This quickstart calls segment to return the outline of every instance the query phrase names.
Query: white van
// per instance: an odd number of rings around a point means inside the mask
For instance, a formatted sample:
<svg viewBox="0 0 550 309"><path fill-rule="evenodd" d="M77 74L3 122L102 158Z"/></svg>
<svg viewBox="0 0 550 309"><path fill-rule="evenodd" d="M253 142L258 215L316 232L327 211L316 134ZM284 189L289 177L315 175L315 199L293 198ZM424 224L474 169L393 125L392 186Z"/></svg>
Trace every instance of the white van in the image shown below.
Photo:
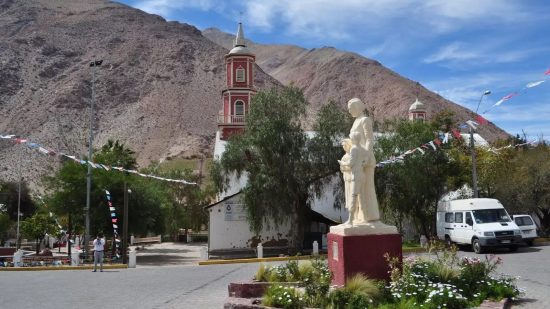
<svg viewBox="0 0 550 309"><path fill-rule="evenodd" d="M512 215L513 219L516 224L520 229L522 233L522 237L524 242L530 246L533 246L534 240L538 237L537 232L537 227L535 223L530 215Z"/></svg>
<svg viewBox="0 0 550 309"><path fill-rule="evenodd" d="M508 214L501 203L497 199L478 198L476 199L466 199L443 202L439 202L437 213L437 234L440 239L444 240L449 244L455 243L459 245L471 245L474 251L479 254L483 252L485 247L507 247L512 251L516 251L518 246L522 241L521 231Z"/></svg>

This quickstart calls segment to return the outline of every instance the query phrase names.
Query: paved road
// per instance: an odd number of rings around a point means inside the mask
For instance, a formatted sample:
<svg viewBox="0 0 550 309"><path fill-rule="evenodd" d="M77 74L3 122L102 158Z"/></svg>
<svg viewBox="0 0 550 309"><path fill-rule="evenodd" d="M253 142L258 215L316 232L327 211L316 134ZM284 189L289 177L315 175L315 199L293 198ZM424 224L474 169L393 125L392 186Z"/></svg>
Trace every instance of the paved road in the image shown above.
<svg viewBox="0 0 550 309"><path fill-rule="evenodd" d="M93 273L89 271L0 272L0 308L81 308L85 309L108 308L184 308L197 309L222 308L223 302L227 295L227 286L229 282L250 279L257 269L258 263L242 264L199 266L192 265L180 266L143 266L136 269L112 270L101 273ZM520 277L519 285L527 290L524 300L514 305L514 308L550 308L550 269L548 265L550 258L550 246L521 249L515 253L509 253L505 250L494 252L505 260L500 271ZM467 252L462 254L475 255Z"/></svg>

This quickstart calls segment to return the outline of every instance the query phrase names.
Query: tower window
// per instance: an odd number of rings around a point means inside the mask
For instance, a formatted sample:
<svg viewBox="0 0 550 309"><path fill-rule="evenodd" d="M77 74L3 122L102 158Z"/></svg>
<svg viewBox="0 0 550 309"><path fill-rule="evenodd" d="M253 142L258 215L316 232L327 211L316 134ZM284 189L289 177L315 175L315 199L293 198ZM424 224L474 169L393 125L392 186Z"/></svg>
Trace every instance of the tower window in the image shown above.
<svg viewBox="0 0 550 309"><path fill-rule="evenodd" d="M236 81L239 82L245 82L245 69L241 67L240 67L236 69Z"/></svg>
<svg viewBox="0 0 550 309"><path fill-rule="evenodd" d="M235 110L234 114L237 115L244 115L244 102L242 101L236 101L235 104Z"/></svg>

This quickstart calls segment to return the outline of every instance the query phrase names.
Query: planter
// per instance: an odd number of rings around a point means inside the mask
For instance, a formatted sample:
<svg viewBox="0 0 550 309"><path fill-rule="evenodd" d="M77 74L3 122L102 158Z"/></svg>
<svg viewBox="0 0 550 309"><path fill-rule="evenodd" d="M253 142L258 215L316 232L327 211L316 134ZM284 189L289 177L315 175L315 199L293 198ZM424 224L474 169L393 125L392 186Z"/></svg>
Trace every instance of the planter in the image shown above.
<svg viewBox="0 0 550 309"><path fill-rule="evenodd" d="M280 285L291 286L297 286L299 282L263 282L252 281L248 282L242 282L230 283L228 287L228 291L229 297L242 298L261 298L264 294L268 287L274 284Z"/></svg>

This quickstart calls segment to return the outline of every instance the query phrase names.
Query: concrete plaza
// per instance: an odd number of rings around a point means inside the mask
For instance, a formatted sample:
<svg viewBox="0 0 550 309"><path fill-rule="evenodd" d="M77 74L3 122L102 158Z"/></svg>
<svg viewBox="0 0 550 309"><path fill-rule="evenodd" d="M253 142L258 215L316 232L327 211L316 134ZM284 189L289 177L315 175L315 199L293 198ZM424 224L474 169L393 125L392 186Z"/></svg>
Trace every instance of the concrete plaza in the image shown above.
<svg viewBox="0 0 550 309"><path fill-rule="evenodd" d="M194 253L197 249L181 245L177 248L170 248L166 245L142 251L148 255L141 265L138 256L138 268L134 269L106 270L102 273L93 273L88 270L23 272L0 272L0 308L94 308L181 308L198 309L221 308L227 295L227 286L230 282L248 280L253 276L258 267L258 263L198 266L195 262L199 257ZM499 271L515 276L520 276L519 286L526 289L526 293L521 301L514 303L514 308L550 308L550 269L547 263L550 258L550 246L528 247L521 247L517 253L510 253L506 250L494 251L504 262ZM177 255L165 259L165 266L158 266L152 257L156 249L162 255ZM472 252L461 252L460 254L475 256ZM188 257L176 256L181 253Z"/></svg>

